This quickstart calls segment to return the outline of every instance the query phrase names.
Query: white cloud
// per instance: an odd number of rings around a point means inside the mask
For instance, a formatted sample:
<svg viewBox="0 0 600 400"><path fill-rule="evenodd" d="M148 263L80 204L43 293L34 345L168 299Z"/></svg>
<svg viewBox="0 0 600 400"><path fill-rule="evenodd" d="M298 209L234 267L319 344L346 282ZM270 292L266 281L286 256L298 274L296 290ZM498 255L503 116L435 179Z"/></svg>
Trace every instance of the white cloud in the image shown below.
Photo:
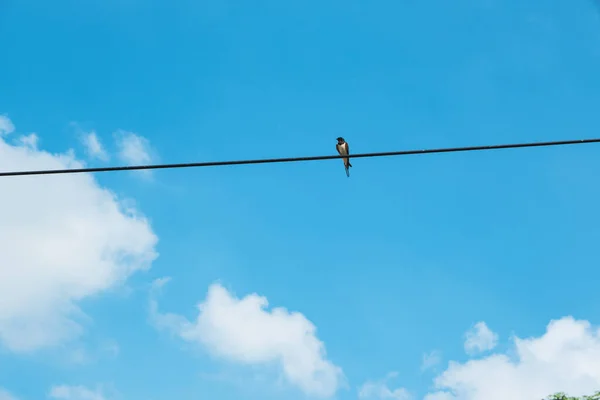
<svg viewBox="0 0 600 400"><path fill-rule="evenodd" d="M4 115L0 115L0 136L11 134L15 129L14 125L8 117Z"/></svg>
<svg viewBox="0 0 600 400"><path fill-rule="evenodd" d="M121 161L128 165L148 165L156 160L155 152L151 146L149 140L132 132L120 130L114 134L118 151L118 155ZM152 177L152 170L137 170L133 172L144 178L149 179Z"/></svg>
<svg viewBox="0 0 600 400"><path fill-rule="evenodd" d="M471 360L464 363L451 362L448 369L435 379L435 385L439 392L426 397L426 400L522 400L541 399L560 391L565 392L572 396L590 395L600 388L600 329L591 327L588 321L576 320L570 317L550 322L543 336L526 339L515 338L514 357L504 354L494 354L481 359Z"/></svg>
<svg viewBox="0 0 600 400"><path fill-rule="evenodd" d="M149 140L135 133L121 130L120 130L115 133L115 138L119 153L120 159L130 165L144 164L152 162L155 157L153 155L154 151L151 146Z"/></svg>
<svg viewBox="0 0 600 400"><path fill-rule="evenodd" d="M424 400L455 400L455 398L452 394L445 392L435 392L437 393L432 393L425 396Z"/></svg>
<svg viewBox="0 0 600 400"><path fill-rule="evenodd" d="M368 400L384 400L388 399L393 400L408 400L412 399L412 395L404 388L391 389L387 383L390 379L397 377L397 372L389 373L384 380L378 381L368 381L360 387L358 395L359 399Z"/></svg>
<svg viewBox="0 0 600 400"><path fill-rule="evenodd" d="M57 400L107 400L99 391L94 391L87 388L83 386L73 386L61 385L52 387L48 396Z"/></svg>
<svg viewBox="0 0 600 400"><path fill-rule="evenodd" d="M106 291L122 283L136 271L147 269L157 255L154 250L157 240L147 220L131 206L126 207L113 193L99 185L91 174L73 174L72 175L19 177L0 179L0 294L0 344L14 351L26 352L58 344L78 336L83 330L79 320L86 317L77 305L80 300ZM0 170L55 169L81 167L82 163L75 159L72 151L61 154L51 154L23 144L10 145L0 138Z"/></svg>
<svg viewBox="0 0 600 400"><path fill-rule="evenodd" d="M423 371L430 369L437 365L441 362L441 353L435 350L425 354L424 353L421 368L422 372Z"/></svg>
<svg viewBox="0 0 600 400"><path fill-rule="evenodd" d="M94 345L78 343L74 344L67 349L61 352L62 358L65 361L71 364L77 364L81 365L96 362L101 359L118 357L120 352L120 347L117 342L110 340L106 340Z"/></svg>
<svg viewBox="0 0 600 400"><path fill-rule="evenodd" d="M29 147L33 149L37 149L39 139L37 135L33 133L30 133L32 134L20 136L18 139L19 143L23 145L24 146Z"/></svg>
<svg viewBox="0 0 600 400"><path fill-rule="evenodd" d="M278 365L288 382L296 386L309 395L321 397L332 397L343 382L342 370L327 359L324 344L315 336L316 328L303 314L296 312L289 312L283 308L274 308L270 311L266 310L268 303L266 298L253 293L241 299L235 297L219 284L213 284L209 288L206 300L197 306L199 313L195 321L191 322L179 315L158 313L156 303L152 300L151 307L152 317L157 325L171 329L183 339L189 342L202 345L213 355L228 361L249 365ZM166 281L161 279L155 286L161 287Z"/></svg>
<svg viewBox="0 0 600 400"><path fill-rule="evenodd" d="M94 131L85 133L82 136L82 142L89 157L97 159L103 161L108 161L109 157L96 133Z"/></svg>
<svg viewBox="0 0 600 400"><path fill-rule="evenodd" d="M466 339L464 345L465 350L468 354L472 355L476 353L492 350L496 346L498 339L498 335L491 331L484 322L478 322L473 328L466 333Z"/></svg>
<svg viewBox="0 0 600 400"><path fill-rule="evenodd" d="M0 389L0 400L17 400L17 398L13 396L7 391L1 388Z"/></svg>

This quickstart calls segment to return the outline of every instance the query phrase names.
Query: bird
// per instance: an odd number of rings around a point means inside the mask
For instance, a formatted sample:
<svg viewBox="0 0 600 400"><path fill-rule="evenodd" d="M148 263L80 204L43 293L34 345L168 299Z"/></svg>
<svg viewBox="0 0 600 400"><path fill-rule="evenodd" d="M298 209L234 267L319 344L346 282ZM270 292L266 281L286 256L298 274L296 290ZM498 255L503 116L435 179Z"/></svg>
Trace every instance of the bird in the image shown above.
<svg viewBox="0 0 600 400"><path fill-rule="evenodd" d="M348 144L343 137L339 137L335 140L337 140L336 149L340 155L349 155L349 148ZM347 177L349 177L349 168L352 167L349 158L343 158L343 160Z"/></svg>

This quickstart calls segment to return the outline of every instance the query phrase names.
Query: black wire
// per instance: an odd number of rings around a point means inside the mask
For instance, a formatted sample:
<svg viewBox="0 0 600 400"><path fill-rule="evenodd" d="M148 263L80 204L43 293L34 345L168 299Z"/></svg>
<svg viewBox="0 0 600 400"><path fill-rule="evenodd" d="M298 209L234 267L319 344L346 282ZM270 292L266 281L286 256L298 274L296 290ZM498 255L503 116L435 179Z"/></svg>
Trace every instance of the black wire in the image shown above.
<svg viewBox="0 0 600 400"><path fill-rule="evenodd" d="M347 156L336 155L282 158L227 161L204 162L169 164L105 167L71 169L41 170L0 172L0 177L34 175L64 174L119 171L181 168L222 166L231 165L295 162L325 160L343 158L355 158L399 156L422 154L476 151L531 147L541 147L565 145L595 143L600 143L600 138L590 139L525 143L477 146L399 151L356 154L352 154Z"/></svg>

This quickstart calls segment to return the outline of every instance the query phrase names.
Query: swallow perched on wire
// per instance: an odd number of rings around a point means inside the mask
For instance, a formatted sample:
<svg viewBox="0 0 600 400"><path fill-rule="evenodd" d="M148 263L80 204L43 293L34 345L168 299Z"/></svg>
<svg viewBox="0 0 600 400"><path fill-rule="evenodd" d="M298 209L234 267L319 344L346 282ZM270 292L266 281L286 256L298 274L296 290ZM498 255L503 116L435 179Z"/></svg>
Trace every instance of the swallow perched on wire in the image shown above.
<svg viewBox="0 0 600 400"><path fill-rule="evenodd" d="M336 145L336 149L340 155L349 155L349 147L347 142L342 137L338 137L337 139L338 143ZM349 158L343 158L343 160L347 177L349 177L349 168L352 167Z"/></svg>

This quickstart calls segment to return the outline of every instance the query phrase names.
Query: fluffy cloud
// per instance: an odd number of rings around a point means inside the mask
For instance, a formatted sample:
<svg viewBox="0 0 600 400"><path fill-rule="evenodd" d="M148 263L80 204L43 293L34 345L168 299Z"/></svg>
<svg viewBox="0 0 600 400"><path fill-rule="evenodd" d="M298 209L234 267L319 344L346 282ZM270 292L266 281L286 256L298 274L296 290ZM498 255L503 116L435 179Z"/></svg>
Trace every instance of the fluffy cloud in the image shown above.
<svg viewBox="0 0 600 400"><path fill-rule="evenodd" d="M515 349L512 357L506 354L494 354L481 359L471 360L464 363L451 362L448 369L435 379L435 385L439 392L427 396L425 400L522 400L541 399L555 392L562 391L574 396L591 394L600 387L600 329L592 327L589 322L566 317L559 320L550 321L544 335L526 339L514 338Z"/></svg>
<svg viewBox="0 0 600 400"><path fill-rule="evenodd" d="M362 385L358 394L359 399L366 400L408 400L412 399L412 395L404 388L391 389L386 382L397 376L397 372L391 372L383 381L369 381Z"/></svg>
<svg viewBox="0 0 600 400"><path fill-rule="evenodd" d="M431 351L431 352L423 355L422 365L421 366L421 370L424 371L434 367L434 366L438 365L441 361L441 353L437 351Z"/></svg>
<svg viewBox="0 0 600 400"><path fill-rule="evenodd" d="M14 132L15 128L13 124L10 119L6 116L2 115L0 115L0 136L5 135L7 135L13 132Z"/></svg>
<svg viewBox="0 0 600 400"><path fill-rule="evenodd" d="M105 400L105 397L98 391L94 391L82 386L72 386L63 385L52 387L48 396L57 400Z"/></svg>
<svg viewBox="0 0 600 400"><path fill-rule="evenodd" d="M283 308L275 308L270 311L266 310L268 303L266 298L255 294L251 294L241 299L235 297L219 284L213 284L209 288L206 300L197 306L199 313L195 321L191 322L181 316L173 314L158 314L155 301L151 303L153 319L159 326L169 328L186 341L202 345L213 355L231 362L235 362L247 365L279 365L286 379L309 395L321 397L332 397L343 382L342 370L326 359L324 344L315 335L316 328L305 316L297 312L289 312ZM163 286L166 280L157 281L157 286Z"/></svg>
<svg viewBox="0 0 600 400"><path fill-rule="evenodd" d="M492 350L496 345L498 340L498 336L488 328L485 322L478 322L473 328L466 333L466 339L464 345L465 351L470 355L485 351Z"/></svg>
<svg viewBox="0 0 600 400"><path fill-rule="evenodd" d="M124 282L131 274L148 268L157 255L154 250L157 240L147 220L131 205L126 206L112 193L98 184L91 174L73 174L56 176L7 177L0 180L0 288L0 344L14 351L30 351L57 344L80 335L83 329L78 321L86 315L76 306L81 299L98 294ZM63 154L52 154L39 150L28 141L17 140L13 146L0 137L0 170L49 169L77 168L82 166L71 151Z"/></svg>
<svg viewBox="0 0 600 400"><path fill-rule="evenodd" d="M82 141L87 153L89 157L98 159L102 161L108 161L109 157L102 144L97 136L95 132L91 131L93 132L86 133L82 135Z"/></svg>

